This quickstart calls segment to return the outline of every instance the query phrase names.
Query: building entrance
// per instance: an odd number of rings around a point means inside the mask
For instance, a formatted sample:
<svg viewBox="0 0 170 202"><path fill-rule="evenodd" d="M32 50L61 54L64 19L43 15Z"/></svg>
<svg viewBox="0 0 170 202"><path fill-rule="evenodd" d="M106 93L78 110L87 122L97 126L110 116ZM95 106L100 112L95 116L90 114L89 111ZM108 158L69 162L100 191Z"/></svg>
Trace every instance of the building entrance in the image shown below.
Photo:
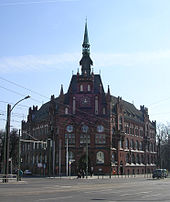
<svg viewBox="0 0 170 202"><path fill-rule="evenodd" d="M86 155L84 155L80 157L78 164L78 172L84 172L82 171L86 172ZM88 172L92 171L90 170L91 166L91 164L90 159L88 156Z"/></svg>

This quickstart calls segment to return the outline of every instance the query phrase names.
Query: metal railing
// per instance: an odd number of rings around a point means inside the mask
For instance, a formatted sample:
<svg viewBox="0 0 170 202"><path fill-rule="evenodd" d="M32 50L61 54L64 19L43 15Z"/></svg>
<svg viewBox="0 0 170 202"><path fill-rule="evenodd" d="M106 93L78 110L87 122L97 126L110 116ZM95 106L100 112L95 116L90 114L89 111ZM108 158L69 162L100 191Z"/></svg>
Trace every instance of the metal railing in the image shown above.
<svg viewBox="0 0 170 202"><path fill-rule="evenodd" d="M0 174L0 182L7 182L15 180L17 181L17 174L7 174L9 175Z"/></svg>

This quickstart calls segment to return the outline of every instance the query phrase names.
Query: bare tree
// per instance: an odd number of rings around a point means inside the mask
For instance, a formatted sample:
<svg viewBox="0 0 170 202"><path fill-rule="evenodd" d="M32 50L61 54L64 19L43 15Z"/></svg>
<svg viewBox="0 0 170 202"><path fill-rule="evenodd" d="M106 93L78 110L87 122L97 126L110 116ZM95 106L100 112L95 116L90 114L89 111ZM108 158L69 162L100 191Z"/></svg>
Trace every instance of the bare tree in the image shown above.
<svg viewBox="0 0 170 202"><path fill-rule="evenodd" d="M156 165L160 168L165 168L170 169L169 161L170 149L170 142L168 141L169 129L170 128L168 122L167 125L160 123L157 125L157 141L158 145L157 156L158 162L157 160L158 165Z"/></svg>
<svg viewBox="0 0 170 202"><path fill-rule="evenodd" d="M10 143L9 156L11 160L12 158L12 163L14 171L17 167L18 163L18 158L17 160L18 154L18 131L17 129L13 129L10 133ZM0 131L0 173L2 173L4 161L4 148L5 140L4 142L5 136L5 131L1 130Z"/></svg>

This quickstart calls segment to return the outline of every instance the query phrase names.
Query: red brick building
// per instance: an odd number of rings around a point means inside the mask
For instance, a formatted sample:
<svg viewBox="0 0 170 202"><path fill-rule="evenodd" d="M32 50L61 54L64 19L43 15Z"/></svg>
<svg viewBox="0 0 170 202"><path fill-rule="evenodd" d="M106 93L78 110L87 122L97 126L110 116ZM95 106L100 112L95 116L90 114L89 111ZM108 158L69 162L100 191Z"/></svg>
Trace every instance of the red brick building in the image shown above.
<svg viewBox="0 0 170 202"><path fill-rule="evenodd" d="M67 93L63 93L63 88L61 85L60 95L57 97L52 96L50 101L42 105L40 109L36 107L30 108L27 122L22 122L23 139L29 139L34 141L22 143L22 169L29 169L34 173L48 175L58 175L77 174L78 170L82 170L95 173L108 174L114 173L121 174L138 174L151 172L156 166L156 122L149 121L148 109L141 105L139 110L132 104L124 100L120 97L115 97L110 94L109 85L106 93L103 86L100 74L94 74L91 68L93 63L90 57L90 46L88 36L87 23L85 27L82 55L80 62L81 72L72 76L70 84Z"/></svg>

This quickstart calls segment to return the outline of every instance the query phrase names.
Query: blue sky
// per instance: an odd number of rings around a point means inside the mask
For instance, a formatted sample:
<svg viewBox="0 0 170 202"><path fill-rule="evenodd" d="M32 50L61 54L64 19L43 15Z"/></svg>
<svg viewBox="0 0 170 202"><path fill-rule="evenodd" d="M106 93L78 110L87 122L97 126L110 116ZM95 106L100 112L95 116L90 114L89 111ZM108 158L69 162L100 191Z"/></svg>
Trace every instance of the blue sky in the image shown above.
<svg viewBox="0 0 170 202"><path fill-rule="evenodd" d="M83 38L85 21L87 15L89 38L91 46L91 57L94 64L93 68L95 73L101 72L102 80L106 91L109 84L112 95L121 96L123 99L132 103L139 109L141 104L149 108L150 119L165 123L170 120L170 66L170 4L170 0L0 0L0 66L0 130L5 128L7 102L13 104L28 94L31 95L31 99L25 101L14 109L11 119L11 123L12 127L20 128L20 121L26 118L29 107L35 105L41 106L43 103L47 102L52 94L58 97L61 84L64 84L64 91L66 92L73 72L77 73L81 56ZM33 92L39 92L39 95Z"/></svg>

